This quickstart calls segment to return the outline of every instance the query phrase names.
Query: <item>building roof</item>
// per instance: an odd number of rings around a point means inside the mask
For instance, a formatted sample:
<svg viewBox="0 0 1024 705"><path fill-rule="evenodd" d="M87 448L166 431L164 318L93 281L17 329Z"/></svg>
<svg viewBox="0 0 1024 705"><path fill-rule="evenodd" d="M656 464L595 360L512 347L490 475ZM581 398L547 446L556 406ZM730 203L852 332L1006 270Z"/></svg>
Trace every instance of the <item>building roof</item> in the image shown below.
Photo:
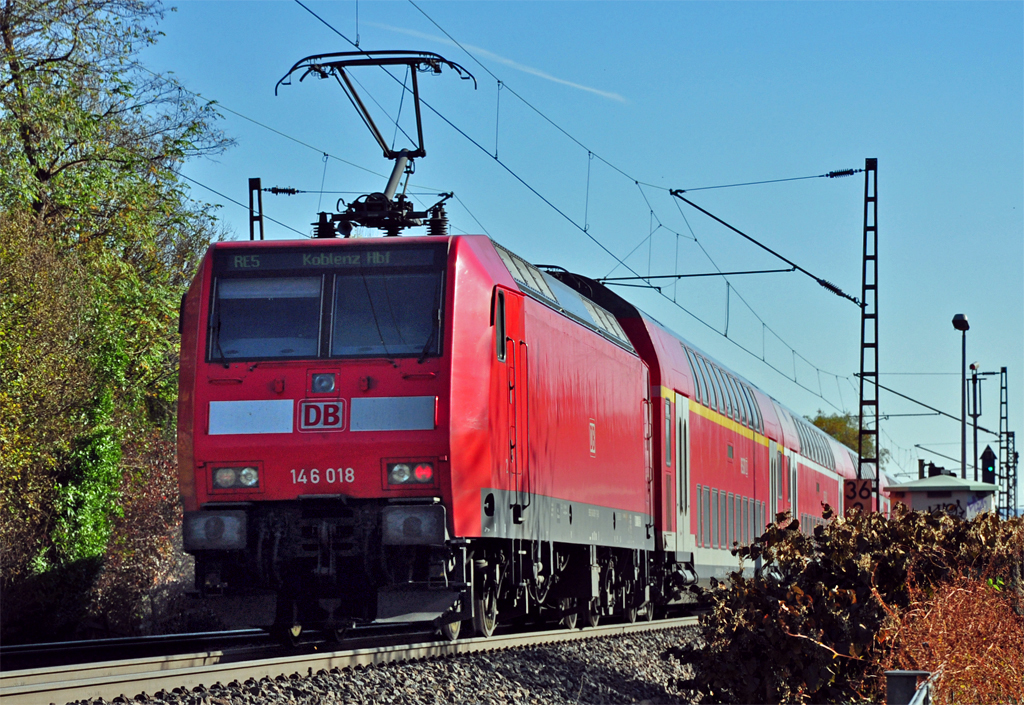
<svg viewBox="0 0 1024 705"><path fill-rule="evenodd" d="M969 481L958 477L947 475L937 475L902 484L888 486L889 490L895 492L940 491L950 491L973 492L977 493L988 492L994 493L999 488L994 484Z"/></svg>

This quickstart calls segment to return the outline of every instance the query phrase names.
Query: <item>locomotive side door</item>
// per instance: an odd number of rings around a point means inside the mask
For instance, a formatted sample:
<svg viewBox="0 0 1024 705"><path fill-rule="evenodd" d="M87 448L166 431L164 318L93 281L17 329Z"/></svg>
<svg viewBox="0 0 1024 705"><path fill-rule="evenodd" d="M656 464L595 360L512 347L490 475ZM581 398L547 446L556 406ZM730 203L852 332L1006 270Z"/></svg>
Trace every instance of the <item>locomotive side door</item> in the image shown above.
<svg viewBox="0 0 1024 705"><path fill-rule="evenodd" d="M508 447L506 459L506 467L511 511L514 524L522 524L524 511L529 505L528 490L528 348L524 338L523 297L508 290L505 294L505 362L507 389Z"/></svg>
<svg viewBox="0 0 1024 705"><path fill-rule="evenodd" d="M676 463L677 501L677 522L676 551L693 552L695 547L695 537L691 529L690 518L693 499L690 481L689 418L688 399L677 392L675 398Z"/></svg>

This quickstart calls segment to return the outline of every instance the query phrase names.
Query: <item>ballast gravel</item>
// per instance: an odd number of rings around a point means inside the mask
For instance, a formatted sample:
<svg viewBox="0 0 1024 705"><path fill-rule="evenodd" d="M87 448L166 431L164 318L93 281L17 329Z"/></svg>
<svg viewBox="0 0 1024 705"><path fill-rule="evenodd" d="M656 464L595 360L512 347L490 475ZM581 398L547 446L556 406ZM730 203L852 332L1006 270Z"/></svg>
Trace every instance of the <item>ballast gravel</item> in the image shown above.
<svg viewBox="0 0 1024 705"><path fill-rule="evenodd" d="M692 675L688 665L662 655L670 647L696 638L696 628L684 628L499 651L350 669L334 669L309 675L298 674L184 690L115 698L112 702L152 705L311 705L400 703L416 705L496 703L689 703L673 684ZM101 705L102 700L81 701L76 705Z"/></svg>

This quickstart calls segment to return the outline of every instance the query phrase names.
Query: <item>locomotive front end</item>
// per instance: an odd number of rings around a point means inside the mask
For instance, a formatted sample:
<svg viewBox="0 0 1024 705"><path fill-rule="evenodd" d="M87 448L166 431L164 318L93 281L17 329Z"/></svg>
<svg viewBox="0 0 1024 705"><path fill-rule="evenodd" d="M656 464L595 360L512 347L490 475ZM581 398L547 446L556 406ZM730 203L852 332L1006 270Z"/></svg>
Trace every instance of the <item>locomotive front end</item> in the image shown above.
<svg viewBox="0 0 1024 705"><path fill-rule="evenodd" d="M179 423L179 475L185 509L184 548L196 557L196 587L207 598L242 598L247 623L296 630L301 624L340 628L356 622L436 619L459 603L460 585L451 580L454 559L448 546L450 501L448 413L449 377L446 348L448 238L220 243L211 248L183 304Z"/></svg>

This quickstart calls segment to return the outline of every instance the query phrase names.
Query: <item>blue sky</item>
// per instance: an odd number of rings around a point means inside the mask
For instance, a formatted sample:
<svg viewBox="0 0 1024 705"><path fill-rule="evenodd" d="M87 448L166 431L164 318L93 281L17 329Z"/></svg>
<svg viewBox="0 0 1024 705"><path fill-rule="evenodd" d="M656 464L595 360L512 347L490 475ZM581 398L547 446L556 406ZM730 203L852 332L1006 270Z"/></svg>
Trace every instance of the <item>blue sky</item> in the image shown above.
<svg viewBox="0 0 1024 705"><path fill-rule="evenodd" d="M949 323L956 312L969 316L968 357L986 371L1008 367L1010 428L1024 439L1024 3L995 3L401 2L306 2L306 6L363 48L436 51L476 75L478 88L450 73L420 77L423 98L482 148L425 109L426 158L417 161L410 188L428 206L442 190L456 192L449 211L455 232L486 233L534 263L555 264L592 276L628 275L599 244L645 275L775 268L784 264L669 195L667 190L806 176L864 166L865 157L878 158L881 383L954 415L959 415L960 336ZM308 55L353 48L296 2L180 2L160 26L166 36L142 58L151 69L174 72L185 86L224 106L222 126L238 143L224 155L187 164L184 174L223 195L194 186L194 197L222 204L221 217L240 239L248 236L247 211L226 199L247 203L247 177L260 176L264 185L349 193L264 196L265 214L307 234L318 210L333 210L336 199L382 189L391 167L335 83L310 80L273 90L291 64ZM621 289L637 305L801 414L856 409L860 310L797 273L692 279L657 291ZM860 297L863 175L692 192L693 201L853 296ZM959 458L959 423L933 416L897 416L927 411L882 392L883 443L894 455L890 471L916 472L918 456L948 467L959 465L930 451ZM400 88L378 74L357 77L391 115L399 110ZM998 429L998 380L985 381L982 426ZM269 237L299 237L293 232L268 222ZM508 169L552 203L564 216L522 185ZM410 125L407 101L400 122ZM981 433L980 448L996 439Z"/></svg>

